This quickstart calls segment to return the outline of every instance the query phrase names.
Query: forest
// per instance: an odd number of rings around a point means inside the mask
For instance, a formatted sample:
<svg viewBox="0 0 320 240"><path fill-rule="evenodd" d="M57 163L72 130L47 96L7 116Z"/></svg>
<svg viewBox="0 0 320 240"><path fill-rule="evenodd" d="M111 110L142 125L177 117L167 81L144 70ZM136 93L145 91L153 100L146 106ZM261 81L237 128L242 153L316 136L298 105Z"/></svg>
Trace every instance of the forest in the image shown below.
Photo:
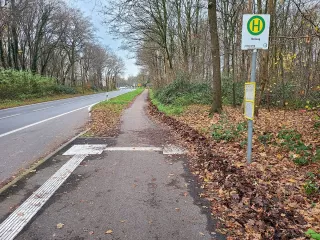
<svg viewBox="0 0 320 240"><path fill-rule="evenodd" d="M251 51L241 51L241 40L242 14L271 14L269 49L258 51L257 76L258 87L257 94L257 105L303 107L308 100L314 108L319 101L320 65L320 3L316 0L307 1L301 0L244 1L238 0L216 1L190 0L153 1L149 0L131 1L114 1L106 6L105 11L106 18L110 20L110 31L115 34L124 37L124 45L137 53L137 63L142 67L142 72L149 76L154 88L160 88L176 80L181 79L190 83L206 83L229 104L237 105L242 103L243 93L243 83L250 80Z"/></svg>
<svg viewBox="0 0 320 240"><path fill-rule="evenodd" d="M96 37L94 27L90 19L85 17L80 10L70 7L65 1L29 0L0 0L0 99L23 99L33 97L41 97L49 94L68 94L90 90L96 90L104 88L111 89L116 88L116 81L124 70L124 61L108 48L107 43L101 44Z"/></svg>

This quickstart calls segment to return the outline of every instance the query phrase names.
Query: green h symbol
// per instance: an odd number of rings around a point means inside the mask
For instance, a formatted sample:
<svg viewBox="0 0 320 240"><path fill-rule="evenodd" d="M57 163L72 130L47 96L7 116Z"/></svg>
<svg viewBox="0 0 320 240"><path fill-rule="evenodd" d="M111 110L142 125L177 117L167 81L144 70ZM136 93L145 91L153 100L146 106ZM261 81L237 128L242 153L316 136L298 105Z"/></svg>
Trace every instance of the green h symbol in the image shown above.
<svg viewBox="0 0 320 240"><path fill-rule="evenodd" d="M255 31L255 27L259 28L258 29L258 33L260 30L260 19L254 19L252 25L252 30ZM256 22L257 20L257 24Z"/></svg>

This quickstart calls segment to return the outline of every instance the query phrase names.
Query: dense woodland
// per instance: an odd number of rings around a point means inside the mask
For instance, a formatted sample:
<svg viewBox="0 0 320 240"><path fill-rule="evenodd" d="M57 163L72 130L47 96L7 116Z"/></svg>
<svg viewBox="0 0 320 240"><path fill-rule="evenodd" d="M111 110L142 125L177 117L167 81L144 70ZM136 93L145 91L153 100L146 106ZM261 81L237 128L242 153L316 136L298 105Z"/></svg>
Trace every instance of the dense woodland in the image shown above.
<svg viewBox="0 0 320 240"><path fill-rule="evenodd" d="M94 33L94 29L89 19L85 18L79 10L71 8L63 1L57 0L53 1L41 0L0 0L0 68L2 79L0 79L0 84L10 84L14 76L20 81L26 81L30 78L12 71L28 71L36 75L46 76L55 81L57 85L77 86L82 85L97 88L105 87L114 88L116 84L116 80L124 70L124 62L117 55L104 46L98 43Z"/></svg>
<svg viewBox="0 0 320 240"><path fill-rule="evenodd" d="M105 8L105 13L111 24L110 31L125 38L124 45L137 52L137 60L145 75L149 76L155 88L160 88L177 79L193 83L206 83L213 87L214 95L218 96L222 93L222 99L232 105L241 104L243 97L243 83L250 79L251 51L241 51L241 37L242 15L246 13L265 14L271 14L270 38L269 51L262 50L258 51L257 76L258 87L257 98L258 104L264 104L270 106L302 106L306 101L311 102L314 106L319 103L320 65L320 2L316 0L271 0L267 1L255 0L211 0L207 1L201 0L139 0L135 1L115 0ZM220 87L220 73L222 78Z"/></svg>

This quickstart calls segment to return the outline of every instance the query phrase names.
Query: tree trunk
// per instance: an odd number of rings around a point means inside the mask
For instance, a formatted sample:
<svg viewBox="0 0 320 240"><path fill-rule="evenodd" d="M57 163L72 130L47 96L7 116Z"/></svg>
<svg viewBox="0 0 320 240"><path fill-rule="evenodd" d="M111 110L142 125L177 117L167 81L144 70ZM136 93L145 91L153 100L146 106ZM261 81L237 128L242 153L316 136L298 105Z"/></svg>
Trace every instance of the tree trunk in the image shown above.
<svg viewBox="0 0 320 240"><path fill-rule="evenodd" d="M236 88L235 83L236 78L235 69L235 44L233 41L232 46L232 101L233 107L236 107L236 91L235 86Z"/></svg>
<svg viewBox="0 0 320 240"><path fill-rule="evenodd" d="M17 30L15 26L13 26L12 29L12 35L13 39L12 46L12 56L15 70L19 70L18 53L18 37Z"/></svg>
<svg viewBox="0 0 320 240"><path fill-rule="evenodd" d="M18 43L19 43L18 39L17 26L17 18L16 13L17 15L17 10L15 4L15 0L11 0L11 13L13 14L11 30L12 38L11 46L12 50L12 57L14 68L17 70L19 70L18 56L18 47L19 49Z"/></svg>
<svg viewBox="0 0 320 240"><path fill-rule="evenodd" d="M50 13L49 10L47 10L42 14L40 25L36 34L35 41L34 52L32 60L31 69L32 73L37 73L38 64L39 52L40 45L44 34L44 28L49 18Z"/></svg>
<svg viewBox="0 0 320 240"><path fill-rule="evenodd" d="M12 68L12 63L11 48L11 39L8 33L8 42L7 47L8 51L6 52L8 52L7 56L8 60L8 64L9 68Z"/></svg>
<svg viewBox="0 0 320 240"><path fill-rule="evenodd" d="M0 39L0 60L2 64L2 66L5 70L7 67L5 59L3 44L3 42L1 38Z"/></svg>
<svg viewBox="0 0 320 240"><path fill-rule="evenodd" d="M222 106L221 85L220 60L219 40L218 35L217 21L216 4L216 0L208 0L208 14L211 39L211 52L212 56L213 74L213 100L211 109L211 113L218 112L219 114L222 110Z"/></svg>
<svg viewBox="0 0 320 240"><path fill-rule="evenodd" d="M72 41L71 57L71 82L72 86L76 86L75 71L75 43L73 42Z"/></svg>

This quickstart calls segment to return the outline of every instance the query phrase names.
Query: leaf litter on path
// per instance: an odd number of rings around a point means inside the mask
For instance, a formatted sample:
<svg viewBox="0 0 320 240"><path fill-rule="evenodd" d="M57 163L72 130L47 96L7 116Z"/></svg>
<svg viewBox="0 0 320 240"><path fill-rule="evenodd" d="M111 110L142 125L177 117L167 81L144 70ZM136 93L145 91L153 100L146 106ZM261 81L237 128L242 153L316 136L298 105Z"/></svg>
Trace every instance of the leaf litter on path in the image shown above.
<svg viewBox="0 0 320 240"><path fill-rule="evenodd" d="M61 229L65 226L64 225L63 223L59 223L56 225L57 229Z"/></svg>

